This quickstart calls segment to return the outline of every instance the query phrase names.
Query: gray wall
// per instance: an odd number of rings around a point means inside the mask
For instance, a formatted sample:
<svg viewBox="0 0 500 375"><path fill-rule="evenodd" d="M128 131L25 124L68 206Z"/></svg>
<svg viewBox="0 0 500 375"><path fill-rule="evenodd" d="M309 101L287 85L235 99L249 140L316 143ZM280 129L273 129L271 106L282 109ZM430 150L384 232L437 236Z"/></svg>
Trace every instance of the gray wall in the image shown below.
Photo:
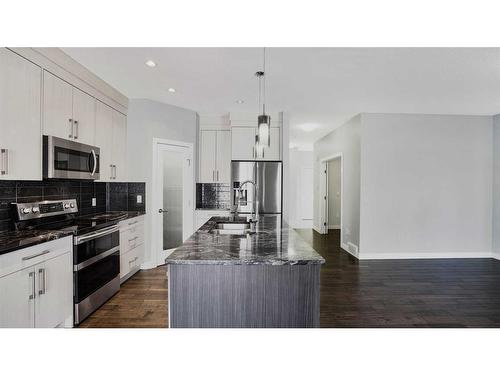
<svg viewBox="0 0 500 375"><path fill-rule="evenodd" d="M493 134L494 153L493 166L493 235L493 252L496 257L500 259L500 115L496 115L493 119L494 123Z"/></svg>
<svg viewBox="0 0 500 375"><path fill-rule="evenodd" d="M320 216L319 207L320 193L319 186L320 160L337 153L343 153L344 172L344 181L343 216L342 241L345 245L349 242L359 246L360 230L360 184L361 126L361 114L354 117L346 123L318 141L314 145L314 226L316 229L320 227Z"/></svg>
<svg viewBox="0 0 500 375"><path fill-rule="evenodd" d="M363 114L361 121L362 140L361 145L361 221L360 258L464 257L487 256L491 255L492 241L493 132L492 117L484 116L409 115L390 114Z"/></svg>
<svg viewBox="0 0 500 375"><path fill-rule="evenodd" d="M153 150L152 146L153 138L158 138L193 143L195 154L197 150L197 133L198 120L196 112L162 103L144 99L133 99L129 101L128 118L128 149L129 181L146 181L146 200L147 214L145 220L146 229L145 238L146 253L145 258L145 265L151 267L157 265L149 263L154 259L151 247L152 231L152 214L156 208L152 206L152 192ZM194 159L198 161L196 154Z"/></svg>
<svg viewBox="0 0 500 375"><path fill-rule="evenodd" d="M340 227L341 201L341 158L331 160L328 164L328 224L329 228L334 227Z"/></svg>

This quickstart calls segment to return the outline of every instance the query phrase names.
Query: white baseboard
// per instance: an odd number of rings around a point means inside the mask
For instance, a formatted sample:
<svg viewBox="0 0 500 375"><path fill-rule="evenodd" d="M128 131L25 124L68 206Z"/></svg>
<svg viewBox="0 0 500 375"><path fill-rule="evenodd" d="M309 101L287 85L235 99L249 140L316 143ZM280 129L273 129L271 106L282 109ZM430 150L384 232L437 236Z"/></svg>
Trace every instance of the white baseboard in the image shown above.
<svg viewBox="0 0 500 375"><path fill-rule="evenodd" d="M328 225L328 229L340 229L340 225Z"/></svg>
<svg viewBox="0 0 500 375"><path fill-rule="evenodd" d="M433 253L425 252L413 252L411 253L376 253L372 254L368 253L363 253L359 254L359 259L364 260L387 259L387 260L392 259L448 259L453 258L457 259L464 258L491 258L495 256L490 252L437 252Z"/></svg>

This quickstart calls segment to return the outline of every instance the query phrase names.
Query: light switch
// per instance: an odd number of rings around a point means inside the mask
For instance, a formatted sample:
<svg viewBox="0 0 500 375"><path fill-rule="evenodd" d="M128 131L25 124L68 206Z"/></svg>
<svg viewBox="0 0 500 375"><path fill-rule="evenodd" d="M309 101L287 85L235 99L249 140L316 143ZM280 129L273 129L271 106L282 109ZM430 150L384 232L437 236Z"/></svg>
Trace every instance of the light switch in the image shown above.
<svg viewBox="0 0 500 375"><path fill-rule="evenodd" d="M138 195L136 196L137 198L137 203L140 204L142 203L142 195Z"/></svg>
<svg viewBox="0 0 500 375"><path fill-rule="evenodd" d="M92 207L95 207L96 205L96 198L92 198Z"/></svg>

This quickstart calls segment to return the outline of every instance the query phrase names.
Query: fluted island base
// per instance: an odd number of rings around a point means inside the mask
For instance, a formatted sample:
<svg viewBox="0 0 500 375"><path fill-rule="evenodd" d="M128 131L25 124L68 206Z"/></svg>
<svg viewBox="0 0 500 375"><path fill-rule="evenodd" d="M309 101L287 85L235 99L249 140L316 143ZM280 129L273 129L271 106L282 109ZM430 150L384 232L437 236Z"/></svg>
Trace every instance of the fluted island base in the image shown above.
<svg viewBox="0 0 500 375"><path fill-rule="evenodd" d="M175 328L296 328L319 327L320 275L320 264L312 264L299 265L221 265L199 264L168 264L169 316L169 326Z"/></svg>

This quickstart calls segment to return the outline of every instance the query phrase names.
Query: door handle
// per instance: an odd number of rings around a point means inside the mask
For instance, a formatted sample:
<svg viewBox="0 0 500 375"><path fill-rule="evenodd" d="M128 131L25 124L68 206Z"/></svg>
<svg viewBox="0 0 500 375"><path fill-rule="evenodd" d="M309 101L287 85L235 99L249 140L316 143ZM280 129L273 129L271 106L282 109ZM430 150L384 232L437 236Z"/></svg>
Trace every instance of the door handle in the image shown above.
<svg viewBox="0 0 500 375"><path fill-rule="evenodd" d="M42 284L38 292L39 295L42 295L46 293L46 273L44 268L40 268L42 269L39 269L39 275L40 283ZM43 284L43 288L42 286Z"/></svg>
<svg viewBox="0 0 500 375"><path fill-rule="evenodd" d="M70 117L69 122L70 130L70 134L68 136L69 138L73 138L73 121Z"/></svg>
<svg viewBox="0 0 500 375"><path fill-rule="evenodd" d="M78 139L78 136L79 124L77 120L74 121L75 129L75 134L73 138L76 139Z"/></svg>
<svg viewBox="0 0 500 375"><path fill-rule="evenodd" d="M2 149L0 150L2 157L2 166L1 175L8 175L9 171L8 173L9 166L8 149Z"/></svg>
<svg viewBox="0 0 500 375"><path fill-rule="evenodd" d="M168 210L164 209L159 209L158 212L164 214L168 213Z"/></svg>

